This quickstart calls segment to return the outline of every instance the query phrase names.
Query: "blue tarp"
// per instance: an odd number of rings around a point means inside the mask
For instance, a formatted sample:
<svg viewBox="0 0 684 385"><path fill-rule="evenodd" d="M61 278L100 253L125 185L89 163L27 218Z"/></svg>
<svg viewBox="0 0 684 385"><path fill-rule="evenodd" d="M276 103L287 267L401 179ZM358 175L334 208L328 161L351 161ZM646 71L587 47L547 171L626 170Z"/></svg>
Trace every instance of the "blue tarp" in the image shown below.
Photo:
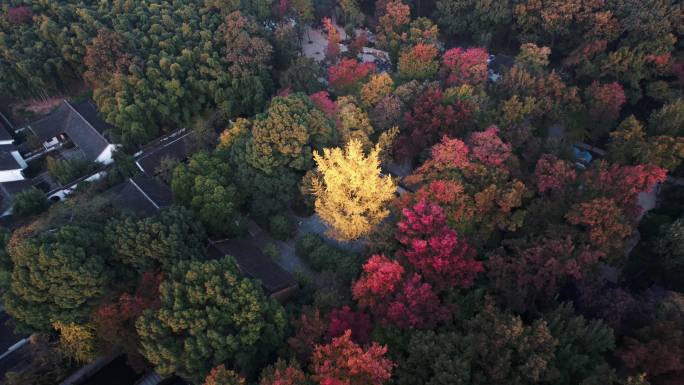
<svg viewBox="0 0 684 385"><path fill-rule="evenodd" d="M581 149L573 145L573 149L575 158L584 162L589 163L592 161L592 155L587 151Z"/></svg>

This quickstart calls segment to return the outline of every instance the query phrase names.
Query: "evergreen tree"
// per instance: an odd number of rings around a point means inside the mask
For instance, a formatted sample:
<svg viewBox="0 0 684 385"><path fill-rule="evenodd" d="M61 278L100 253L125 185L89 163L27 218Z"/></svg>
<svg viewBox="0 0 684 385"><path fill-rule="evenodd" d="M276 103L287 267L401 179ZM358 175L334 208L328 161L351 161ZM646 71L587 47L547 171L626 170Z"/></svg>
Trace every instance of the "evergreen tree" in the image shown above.
<svg viewBox="0 0 684 385"><path fill-rule="evenodd" d="M106 237L113 250L114 257L124 263L142 271L157 267L162 267L167 269L179 260L199 258L204 257L204 246L207 237L203 228L190 211L180 206L163 210L155 217L139 219L128 217L110 221L106 231Z"/></svg>
<svg viewBox="0 0 684 385"><path fill-rule="evenodd" d="M84 321L96 304L106 292L114 275L111 266L106 265L108 250L104 241L103 234L95 229L68 225L23 241L11 248L10 252L14 266L9 290L4 297L5 310L17 321L18 327L23 330L44 331L50 330L53 322L71 323Z"/></svg>
<svg viewBox="0 0 684 385"><path fill-rule="evenodd" d="M240 370L249 371L256 369L263 360L278 347L284 338L285 316L282 307L273 300L266 297L258 284L242 276L231 257L204 262L194 261L179 261L160 285L161 307L157 310L146 310L138 320L136 325L145 357L154 365L157 372L163 375L175 374L193 381L201 381L215 365L224 362Z"/></svg>
<svg viewBox="0 0 684 385"><path fill-rule="evenodd" d="M238 191L233 182L231 167L217 155L200 152L192 157L187 165L182 163L175 169L171 186L177 201L191 210L210 234L221 235L235 235L241 233L244 228L244 219L238 210L244 201L244 192Z"/></svg>

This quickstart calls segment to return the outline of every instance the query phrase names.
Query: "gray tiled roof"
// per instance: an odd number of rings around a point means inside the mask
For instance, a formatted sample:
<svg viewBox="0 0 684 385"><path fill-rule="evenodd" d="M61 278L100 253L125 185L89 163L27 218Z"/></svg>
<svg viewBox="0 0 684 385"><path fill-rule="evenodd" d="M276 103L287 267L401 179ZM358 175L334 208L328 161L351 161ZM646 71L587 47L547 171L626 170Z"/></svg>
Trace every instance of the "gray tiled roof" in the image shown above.
<svg viewBox="0 0 684 385"><path fill-rule="evenodd" d="M64 102L54 111L49 115L37 121L31 123L29 126L36 136L42 141L48 141L54 137L62 133L66 133L71 140L85 153L86 157L89 161L95 161L99 155L103 152L110 143L104 136L104 132L109 126L98 116L95 108L91 103L87 101L73 105L64 99Z"/></svg>
<svg viewBox="0 0 684 385"><path fill-rule="evenodd" d="M228 255L232 256L235 260L241 272L250 278L259 280L268 294L272 294L289 287L296 285L296 280L293 275L288 272L266 255L250 241L242 239L234 239L215 242L210 245L209 252L210 257L218 259Z"/></svg>
<svg viewBox="0 0 684 385"><path fill-rule="evenodd" d="M0 361L0 378L5 378L5 374L10 371L17 371L27 366L31 362L32 356L32 349L25 343L22 348L17 349L6 355ZM14 324L7 324L14 321L4 311L0 311L0 324L4 326L0 330L0 355L8 352L11 347L29 336L25 334L15 334Z"/></svg>
<svg viewBox="0 0 684 385"><path fill-rule="evenodd" d="M61 133L65 132L67 124L70 118L72 111L67 104L64 102L48 115L42 118L29 124L31 131L42 141L48 141Z"/></svg>
<svg viewBox="0 0 684 385"><path fill-rule="evenodd" d="M2 171L15 170L22 169L22 165L18 163L16 159L12 154L12 150L4 150L0 152L0 170Z"/></svg>
<svg viewBox="0 0 684 385"><path fill-rule="evenodd" d="M7 182L0 183L0 187L6 195L12 196L29 189L33 187L33 181L29 179L24 179L22 180Z"/></svg>
<svg viewBox="0 0 684 385"><path fill-rule="evenodd" d="M101 134L104 135L109 130L113 128L113 126L105 122L99 115L97 108L93 102L93 101L87 99L77 103L70 102L71 106L86 120Z"/></svg>
<svg viewBox="0 0 684 385"><path fill-rule="evenodd" d="M4 120L0 119L0 141L14 140L11 134L9 129L3 121Z"/></svg>
<svg viewBox="0 0 684 385"><path fill-rule="evenodd" d="M173 202L173 198L172 193L169 187L157 179L155 178L144 176L138 176L129 180L148 198L148 200L156 206L160 208L171 206Z"/></svg>
<svg viewBox="0 0 684 385"><path fill-rule="evenodd" d="M185 133L177 137L172 137L167 140L160 141L159 143L148 148L143 151L136 161L140 168L148 175L153 176L157 174L157 171L163 159L168 158L180 161L184 161L187 157L187 152L186 143L187 137L192 133Z"/></svg>
<svg viewBox="0 0 684 385"><path fill-rule="evenodd" d="M488 68L496 72L504 72L511 68L515 63L515 58L511 56L500 54L496 55L492 55L492 57L488 64Z"/></svg>
<svg viewBox="0 0 684 385"><path fill-rule="evenodd" d="M114 197L112 201L113 206L119 210L128 213L140 216L154 216L159 210L148 200L144 196L134 185L129 182L126 182L113 188Z"/></svg>
<svg viewBox="0 0 684 385"><path fill-rule="evenodd" d="M116 187L114 193L115 197L113 201L114 206L121 210L144 216L151 216L155 214L162 208L172 205L172 194L170 188L156 179L144 176L140 176L130 179L121 185Z"/></svg>

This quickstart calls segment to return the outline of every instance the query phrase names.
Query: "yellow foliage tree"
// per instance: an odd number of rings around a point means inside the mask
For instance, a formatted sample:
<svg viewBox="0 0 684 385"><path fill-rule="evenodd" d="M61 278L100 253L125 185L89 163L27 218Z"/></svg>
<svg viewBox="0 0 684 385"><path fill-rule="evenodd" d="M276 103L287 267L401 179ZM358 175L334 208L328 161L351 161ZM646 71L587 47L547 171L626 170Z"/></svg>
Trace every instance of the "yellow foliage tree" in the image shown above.
<svg viewBox="0 0 684 385"><path fill-rule="evenodd" d="M81 363L86 363L95 359L97 355L97 345L94 330L91 325L81 325L73 323L63 323L58 321L53 323L54 329L59 332L59 349L64 355L73 359Z"/></svg>
<svg viewBox="0 0 684 385"><path fill-rule="evenodd" d="M354 139L360 141L364 149L369 149L373 146L370 137L374 131L367 114L357 104L357 99L352 96L345 96L337 99L336 103L338 114L337 125L341 138L342 143L346 143Z"/></svg>
<svg viewBox="0 0 684 385"><path fill-rule="evenodd" d="M219 148L228 148L232 146L240 136L247 134L251 129L251 123L249 120L242 118L238 118L231 126L223 131L219 137Z"/></svg>
<svg viewBox="0 0 684 385"><path fill-rule="evenodd" d="M368 83L364 84L361 89L361 98L365 106L371 108L375 106L378 102L391 93L394 83L390 75L385 72L373 75Z"/></svg>
<svg viewBox="0 0 684 385"><path fill-rule="evenodd" d="M386 206L393 199L396 187L390 176L382 176L380 168L380 157L381 149L378 145L365 156L362 143L356 139L352 139L347 143L345 148L324 149L323 154L314 153L314 158L321 176L312 181L313 192L315 197L315 210L324 222L330 226L329 235L339 240L346 241L354 240L370 233L374 226L378 225L390 213Z"/></svg>

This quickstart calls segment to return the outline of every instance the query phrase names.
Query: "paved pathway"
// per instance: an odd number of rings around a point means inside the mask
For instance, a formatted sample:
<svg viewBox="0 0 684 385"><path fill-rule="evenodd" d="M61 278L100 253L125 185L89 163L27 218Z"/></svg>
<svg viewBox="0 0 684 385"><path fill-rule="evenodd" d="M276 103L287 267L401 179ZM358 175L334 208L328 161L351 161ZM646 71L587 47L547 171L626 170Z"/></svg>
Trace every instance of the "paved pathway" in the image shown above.
<svg viewBox="0 0 684 385"><path fill-rule="evenodd" d="M359 240L352 242L340 242L329 237L326 233L327 229L327 225L322 221L318 215L315 214L307 218L302 218L294 217L297 222L297 238L308 233L314 233L322 236L325 240L341 249L352 252L361 252L363 249L363 241Z"/></svg>
<svg viewBox="0 0 684 385"><path fill-rule="evenodd" d="M249 226L249 231L251 238L255 245L263 250L266 247L271 244L275 245L278 251L278 255L276 262L287 271L291 273L304 273L310 276L315 272L295 253L295 243L297 238L309 233L314 233L322 236L325 240L339 248L352 252L361 252L364 247L363 240L359 240L354 242L340 242L331 238L326 235L327 227L317 214L304 218L292 215L292 219L296 222L296 234L294 239L283 241L273 239L268 232L262 229L251 220Z"/></svg>
<svg viewBox="0 0 684 385"><path fill-rule="evenodd" d="M249 232L251 236L251 240L263 251L268 245L275 245L278 251L277 263L288 272L293 273L302 272L308 275L312 275L313 272L300 257L295 254L295 241L292 239L285 241L276 240L272 238L268 232L260 228L257 224L250 220L249 228Z"/></svg>

